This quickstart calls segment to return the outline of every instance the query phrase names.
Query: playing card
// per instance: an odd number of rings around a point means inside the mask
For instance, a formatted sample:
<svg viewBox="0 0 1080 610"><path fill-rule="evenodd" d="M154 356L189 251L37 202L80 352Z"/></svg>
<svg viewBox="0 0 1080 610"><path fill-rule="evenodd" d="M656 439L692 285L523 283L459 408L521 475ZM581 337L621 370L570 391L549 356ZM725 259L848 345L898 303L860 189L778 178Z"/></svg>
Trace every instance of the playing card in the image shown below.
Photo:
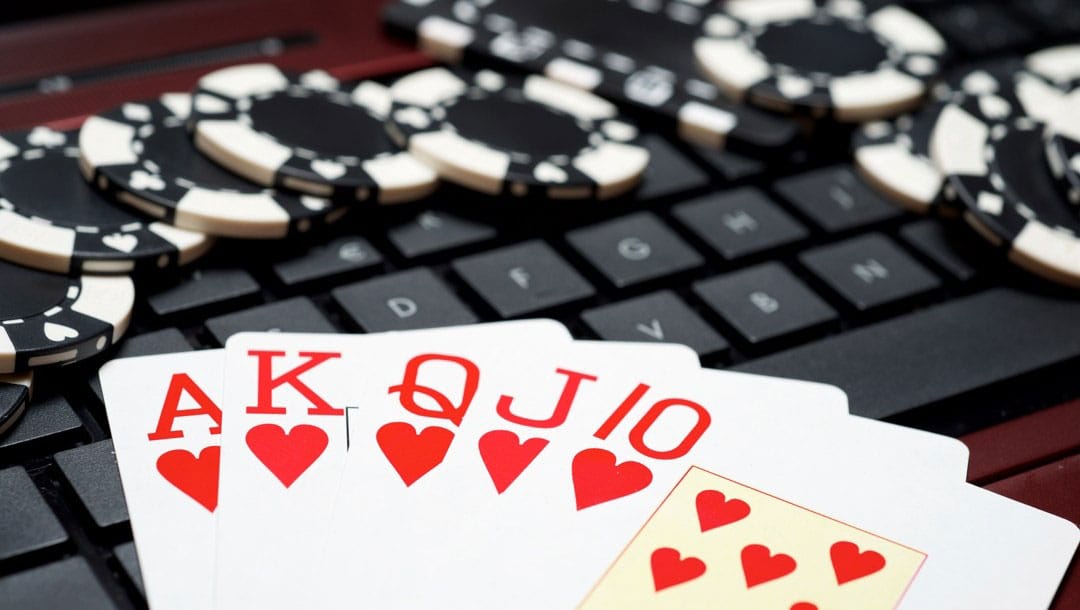
<svg viewBox="0 0 1080 610"><path fill-rule="evenodd" d="M218 500L218 473L222 416L219 406L223 377L224 351L218 350L114 360L103 366L99 373L107 414L140 564L148 605L156 610L212 608L212 582L215 564L214 547L214 518Z"/></svg>
<svg viewBox="0 0 1080 610"><path fill-rule="evenodd" d="M824 502L816 503L821 510L923 551L928 557L899 605L902 610L973 608L992 610L1041 610L1049 607L1080 541L1080 533L1074 523L972 485L964 484L930 502L929 515L921 515L915 500L909 502L908 517L885 523L884 515L868 515L864 520L846 516L840 507L833 509Z"/></svg>
<svg viewBox="0 0 1080 610"><path fill-rule="evenodd" d="M218 527L216 601L218 608L297 608L311 601L315 564L312 554L324 536L347 453L378 447L390 460L386 470L403 479L421 476L437 454L417 450L416 439L443 450L452 441L452 430L465 415L484 367L452 350L474 347L483 352L500 345L506 353L570 338L564 328L556 322L540 320L373 335L242 334L231 338L227 346L226 376L228 381L223 407L226 424L222 440L221 495ZM382 396L374 391L400 396L418 418L438 412L438 425L421 429L403 420L359 439L350 419L371 410ZM451 380L457 395L428 391L428 376Z"/></svg>
<svg viewBox="0 0 1080 610"><path fill-rule="evenodd" d="M895 608L925 560L926 554L695 466L686 473L580 607L584 610L627 608L654 609L678 608L687 610L723 607L748 608L782 608L796 610L888 610Z"/></svg>
<svg viewBox="0 0 1080 610"><path fill-rule="evenodd" d="M697 468L691 468L597 584L580 607L590 610L605 608L701 608L730 603L731 607L772 607L808 610L831 608L944 610L958 608L1030 610L1048 608L1080 538L1075 524L967 484L934 488L931 493L906 487L887 499L862 487L850 489L827 479L770 475L758 478L759 486ZM783 485L788 491L777 496L766 490Z"/></svg>
<svg viewBox="0 0 1080 610"><path fill-rule="evenodd" d="M927 459L926 449L912 444L909 458L923 458L921 464L909 464L916 478L906 477L888 464L873 464L888 448L865 431L849 430L839 433L837 440L822 442L808 452L809 458L787 459L778 467L767 467L767 461L753 457L756 447L714 446L698 455L697 464L736 485L757 490L828 519L804 524L804 529L816 527L819 536L837 532L836 523L868 533L879 539L871 549L885 558L907 556L892 561L892 565L909 565L915 556L879 541L884 539L922 554L925 559L900 595L891 594L899 587L891 578L901 578L908 570L882 572L889 582L869 587L834 572L838 567L821 564L820 544L807 546L805 533L777 527L775 521L757 526L749 536L776 542L749 542L736 549L740 563L742 550L751 543L766 546L771 554L788 554L798 565L801 554L805 565L817 565L789 581L776 580L779 592L808 574L833 572L835 589L819 582L789 603L811 603L823 608L844 607L846 596L855 598L855 607L878 608L944 609L973 607L1009 609L1046 608L1077 545L1077 527L1061 519L963 483L954 475L949 478L922 476L938 468L939 458ZM612 585L602 581L589 599L590 608L607 607ZM878 426L894 428L917 442L918 437L933 440L934 436L874 422ZM841 563L855 554L850 546L843 545L835 551ZM773 589L773 583L752 587L744 582L747 595ZM609 572L609 576L630 569L619 561ZM667 550L656 561L674 563L673 553ZM648 607L652 597L646 596L633 606ZM760 549L753 549L747 561L766 554ZM859 557L868 549L852 538L845 540L860 546ZM790 446L774 437L776 449ZM807 428L806 435L817 438L820 433ZM726 491L742 493L742 487L728 487ZM831 561L835 540L829 543ZM866 420L850 418L853 422L866 424ZM859 595L864 588L874 594ZM725 554L721 548L709 552Z"/></svg>

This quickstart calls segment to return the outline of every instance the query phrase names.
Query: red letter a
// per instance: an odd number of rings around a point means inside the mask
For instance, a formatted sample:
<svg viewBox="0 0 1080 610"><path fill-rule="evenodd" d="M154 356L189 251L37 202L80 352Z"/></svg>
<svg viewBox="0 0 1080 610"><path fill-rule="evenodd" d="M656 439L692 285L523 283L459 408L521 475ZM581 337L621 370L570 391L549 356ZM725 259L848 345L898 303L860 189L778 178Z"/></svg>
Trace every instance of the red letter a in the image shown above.
<svg viewBox="0 0 1080 610"><path fill-rule="evenodd" d="M188 375L183 373L179 373L172 376L165 400L161 410L156 430L147 437L151 441L180 438L184 436L182 431L174 430L175 418L202 415L209 416L216 425L209 429L210 434L221 434L221 410ZM198 404L197 408L180 410L179 405L182 393L186 393Z"/></svg>

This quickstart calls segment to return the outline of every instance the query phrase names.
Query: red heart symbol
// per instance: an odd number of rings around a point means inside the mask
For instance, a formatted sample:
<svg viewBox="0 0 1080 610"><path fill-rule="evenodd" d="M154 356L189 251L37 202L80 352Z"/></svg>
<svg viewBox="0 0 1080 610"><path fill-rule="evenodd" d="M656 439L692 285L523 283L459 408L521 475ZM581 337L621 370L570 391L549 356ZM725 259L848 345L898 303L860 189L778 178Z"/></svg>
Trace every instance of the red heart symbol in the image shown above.
<svg viewBox="0 0 1080 610"><path fill-rule="evenodd" d="M531 438L522 443L517 434L507 430L492 430L481 436L478 443L479 452L498 493L503 493L548 444L549 440L541 438Z"/></svg>
<svg viewBox="0 0 1080 610"><path fill-rule="evenodd" d="M796 562L790 555L781 554L772 555L770 551L766 546L758 544L752 544L745 547L741 553L741 560L747 587L750 588L774 580L791 573L796 569Z"/></svg>
<svg viewBox="0 0 1080 610"><path fill-rule="evenodd" d="M287 434L282 427L275 424L261 424L250 429L246 436L246 442L251 451L286 488L290 487L316 460L326 448L329 440L326 432L317 426L303 424L294 426Z"/></svg>
<svg viewBox="0 0 1080 610"><path fill-rule="evenodd" d="M376 435L377 443L388 460L407 486L411 485L442 462L454 437L454 432L440 427L428 427L418 433L412 425L404 422L394 422L381 426Z"/></svg>
<svg viewBox="0 0 1080 610"><path fill-rule="evenodd" d="M853 543L844 541L834 543L830 549L830 555L838 585L842 585L846 583L869 575L879 571L885 567L886 561L882 555L871 550L860 553L858 546Z"/></svg>
<svg viewBox="0 0 1080 610"><path fill-rule="evenodd" d="M750 515L750 506L745 502L738 499L726 499L724 494L716 490L706 490L699 493L696 498L696 506L701 532L703 533L716 528L736 522Z"/></svg>
<svg viewBox="0 0 1080 610"><path fill-rule="evenodd" d="M572 473L577 509L580 510L634 493L647 487L652 482L652 473L646 466L638 462L628 461L617 465L615 455L609 451L597 448L581 450L574 458L572 464Z"/></svg>
<svg viewBox="0 0 1080 610"><path fill-rule="evenodd" d="M818 610L818 607L814 604L807 602L799 602L791 606L790 610Z"/></svg>
<svg viewBox="0 0 1080 610"><path fill-rule="evenodd" d="M674 548L662 547L653 552L651 556L651 567L653 576L655 591L658 592L667 588L693 580L704 574L706 570L706 564L698 558L690 557L682 558L680 552Z"/></svg>
<svg viewBox="0 0 1080 610"><path fill-rule="evenodd" d="M198 457L184 449L171 450L161 455L156 462L158 472L175 487L211 512L215 511L218 499L218 489L220 454L220 446L209 446L202 449Z"/></svg>

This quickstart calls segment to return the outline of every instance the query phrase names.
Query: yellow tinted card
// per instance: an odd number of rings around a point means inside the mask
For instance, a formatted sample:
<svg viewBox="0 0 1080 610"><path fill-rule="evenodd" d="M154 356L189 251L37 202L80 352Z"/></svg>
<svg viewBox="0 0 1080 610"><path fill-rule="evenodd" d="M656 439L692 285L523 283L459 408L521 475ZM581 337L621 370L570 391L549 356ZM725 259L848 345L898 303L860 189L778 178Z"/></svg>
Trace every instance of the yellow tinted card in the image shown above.
<svg viewBox="0 0 1080 610"><path fill-rule="evenodd" d="M646 609L833 610L889 610L896 607L925 559L926 554L804 508L783 499L695 467L690 469L610 568L580 607L584 610Z"/></svg>

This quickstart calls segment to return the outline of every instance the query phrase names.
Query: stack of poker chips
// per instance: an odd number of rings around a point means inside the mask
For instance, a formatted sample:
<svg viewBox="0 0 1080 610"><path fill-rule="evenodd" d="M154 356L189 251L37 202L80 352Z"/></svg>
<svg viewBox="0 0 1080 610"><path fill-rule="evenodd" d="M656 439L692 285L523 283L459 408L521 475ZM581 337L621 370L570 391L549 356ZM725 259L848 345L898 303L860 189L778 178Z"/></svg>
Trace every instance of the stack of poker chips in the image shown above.
<svg viewBox="0 0 1080 610"><path fill-rule="evenodd" d="M390 205L422 199L435 191L441 178L490 195L538 201L604 199L624 194L638 183L649 161L648 151L635 143L639 131L608 101L541 76L517 76L434 68L407 75L389 87L369 80L346 87L324 71L287 74L271 64L233 66L204 75L192 93L167 93L156 99L130 102L87 119L78 132L60 132L45 126L0 135L0 281L13 288L0 294L0 434L14 422L28 406L35 368L73 363L102 353L120 340L130 323L137 285L152 273L184 266L210 251L216 239L283 240L312 235L364 205Z"/></svg>
<svg viewBox="0 0 1080 610"><path fill-rule="evenodd" d="M953 218L960 217L986 241L1004 251L1010 262L1046 279L1070 286L1080 286L1080 223L1076 208L1080 201L1080 79L1080 45L1047 49L1022 58L1006 58L952 72L935 90L932 103L916 112L890 121L869 122L854 136L855 162L867 180L898 205L915 212Z"/></svg>

